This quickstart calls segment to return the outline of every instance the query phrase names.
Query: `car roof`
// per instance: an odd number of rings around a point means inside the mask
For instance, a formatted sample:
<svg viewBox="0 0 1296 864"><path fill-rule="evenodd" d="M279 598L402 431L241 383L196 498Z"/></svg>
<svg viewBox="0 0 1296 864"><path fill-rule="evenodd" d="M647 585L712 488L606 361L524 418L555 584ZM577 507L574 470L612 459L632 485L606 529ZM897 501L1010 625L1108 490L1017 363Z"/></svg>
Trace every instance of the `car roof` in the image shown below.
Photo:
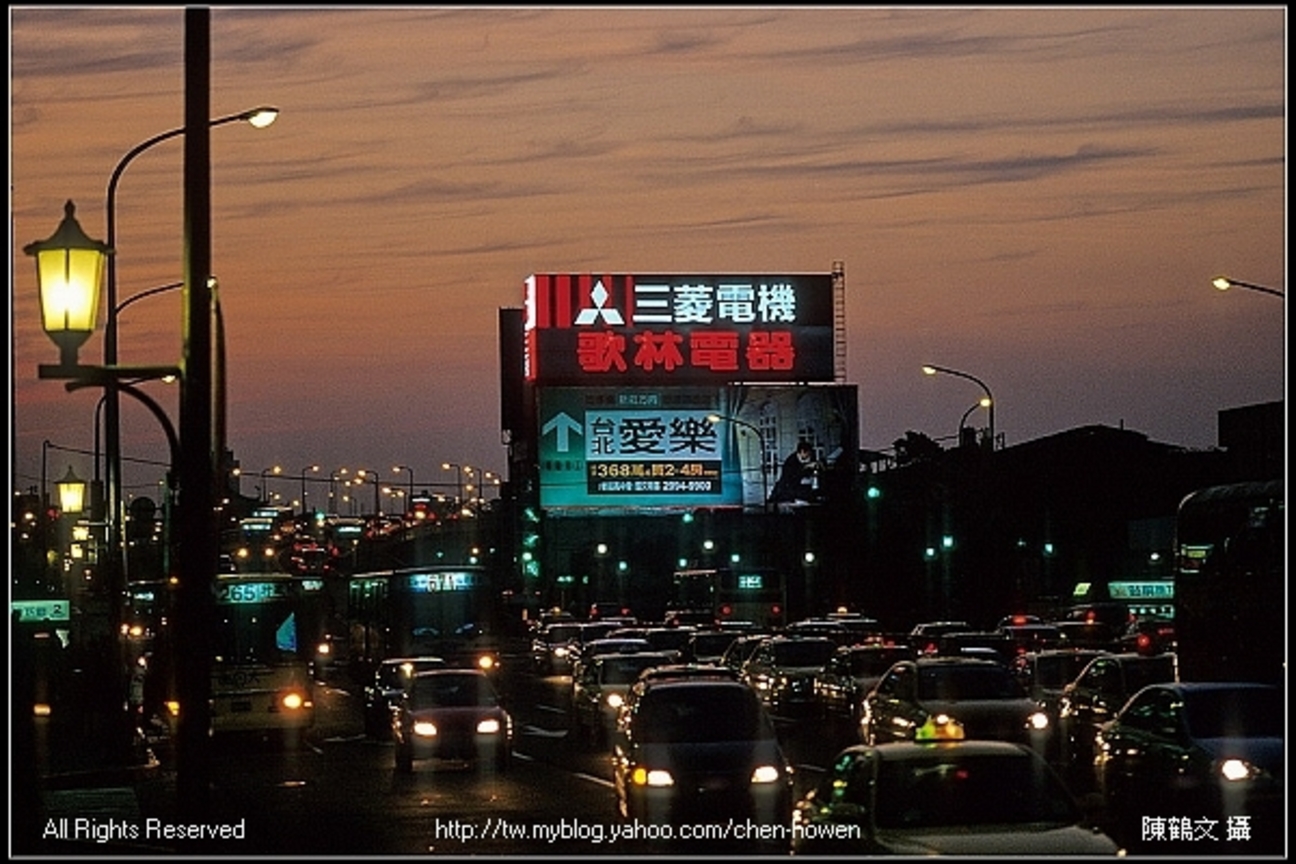
<svg viewBox="0 0 1296 864"><path fill-rule="evenodd" d="M935 758L942 752L947 752L952 749L971 755L1001 755L1013 757L1030 757L1030 751L1022 746L1012 742L984 739L929 742L900 741L883 743L874 745L858 744L846 748L838 754L838 758L849 753L861 755L872 752L880 759L888 761L899 761Z"/></svg>
<svg viewBox="0 0 1296 864"><path fill-rule="evenodd" d="M415 656L392 658L387 658L382 661L382 665L403 665L408 663L419 664L432 664L439 663L443 664L447 662L443 657L434 655L419 655Z"/></svg>
<svg viewBox="0 0 1296 864"><path fill-rule="evenodd" d="M440 677L468 676L481 678L489 680L485 672L479 669L469 667L455 668L439 668L426 670L417 672L411 677L414 679L426 679Z"/></svg>
<svg viewBox="0 0 1296 864"><path fill-rule="evenodd" d="M919 668L938 666L960 666L1004 668L1001 662L978 657L971 657L964 655L925 655L910 661L899 661L916 663Z"/></svg>

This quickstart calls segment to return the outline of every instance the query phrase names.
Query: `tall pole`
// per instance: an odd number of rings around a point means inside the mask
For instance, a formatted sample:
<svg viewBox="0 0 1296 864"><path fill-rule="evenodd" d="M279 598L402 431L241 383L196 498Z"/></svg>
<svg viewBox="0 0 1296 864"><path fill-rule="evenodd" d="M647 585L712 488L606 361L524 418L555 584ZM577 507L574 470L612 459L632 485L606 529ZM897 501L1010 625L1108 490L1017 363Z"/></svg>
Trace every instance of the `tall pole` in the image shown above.
<svg viewBox="0 0 1296 864"><path fill-rule="evenodd" d="M185 823L203 823L210 810L210 632L214 611L213 594L219 545L213 502L214 473L212 296L208 281L211 265L210 117L210 9L200 7L185 8L184 282L183 292L181 414L180 521L176 641L178 694L181 707L177 740L177 811Z"/></svg>
<svg viewBox="0 0 1296 864"><path fill-rule="evenodd" d="M945 367L928 364L922 367L924 374L932 375L942 373L970 380L982 388L989 403L987 407L991 453L995 448L996 444L995 429L995 403L991 392L987 385L978 378L965 372L960 371Z"/></svg>

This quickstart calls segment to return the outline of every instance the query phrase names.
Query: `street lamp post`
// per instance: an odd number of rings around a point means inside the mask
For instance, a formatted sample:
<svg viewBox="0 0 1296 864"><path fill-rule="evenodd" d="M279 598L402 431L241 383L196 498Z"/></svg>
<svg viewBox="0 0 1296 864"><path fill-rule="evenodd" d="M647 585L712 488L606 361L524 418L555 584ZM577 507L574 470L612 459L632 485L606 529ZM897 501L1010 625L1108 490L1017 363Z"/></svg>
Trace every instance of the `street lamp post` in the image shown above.
<svg viewBox="0 0 1296 864"><path fill-rule="evenodd" d="M762 487L762 509L768 510L769 502L767 463L767 451L765 438L761 429L755 425L735 417L726 417L716 414L712 414L707 417L708 421L714 424L722 421L726 421L749 430L754 433L758 441L760 450L759 458Z"/></svg>
<svg viewBox="0 0 1296 864"><path fill-rule="evenodd" d="M104 438L107 538L110 568L115 570L124 565L122 550L123 538L121 530L122 487L120 437L120 403L115 385L110 381L105 387ZM118 317L122 310L133 301L182 286L182 282L141 292L117 304L116 255L110 255L107 262L106 297L107 314L104 332L104 365L111 368L118 363ZM136 157L156 145L185 134L188 125L171 129L147 139L134 147L119 159L110 176L106 196L106 246L116 249L116 211L117 189L123 173ZM207 129L245 120L255 128L263 128L274 122L279 110L265 105L242 112L207 120Z"/></svg>
<svg viewBox="0 0 1296 864"><path fill-rule="evenodd" d="M961 417L958 427L958 441L961 447L963 440L963 431L966 425L966 422L971 413L979 407L984 408L990 408L992 403L988 397L982 397L979 401L968 408Z"/></svg>
<svg viewBox="0 0 1296 864"><path fill-rule="evenodd" d="M371 478L374 487L373 498L374 508L372 516L376 517L381 516L380 488L379 476L378 471L370 469L358 469L356 473L358 478L358 482L362 484Z"/></svg>
<svg viewBox="0 0 1296 864"><path fill-rule="evenodd" d="M986 384L978 378L967 373L945 367L927 364L922 367L923 374L932 375L942 373L970 380L982 388L985 394L984 401L989 402L987 406L990 442L990 451L994 450L996 445L995 420L995 407L993 397L990 390Z"/></svg>
<svg viewBox="0 0 1296 864"><path fill-rule="evenodd" d="M1234 287L1246 289L1279 297L1280 298L1285 298L1285 293L1277 289L1257 284L1234 279L1223 276L1219 276L1212 281L1213 286L1221 291L1226 291Z"/></svg>
<svg viewBox="0 0 1296 864"><path fill-rule="evenodd" d="M443 462L441 466L443 470L449 470L453 468L456 472L457 484L456 511L460 510L463 506L463 494L464 490L463 483L463 466L455 463L447 462Z"/></svg>
<svg viewBox="0 0 1296 864"><path fill-rule="evenodd" d="M266 478L267 474L271 474L278 475L282 473L282 466L275 465L261 470L259 473L260 483L259 490L260 494L259 498L264 503L270 503L271 499L266 482Z"/></svg>
<svg viewBox="0 0 1296 864"><path fill-rule="evenodd" d="M408 472L408 477L406 509L408 510L412 505L414 494L415 481L414 476L414 470L411 466L403 465L396 465L392 467L394 473L400 473L402 470Z"/></svg>
<svg viewBox="0 0 1296 864"><path fill-rule="evenodd" d="M321 469L318 464L306 466L300 469L299 474L301 485L301 504L303 517L307 517L308 513L306 502L307 498L306 475L307 472L317 472Z"/></svg>

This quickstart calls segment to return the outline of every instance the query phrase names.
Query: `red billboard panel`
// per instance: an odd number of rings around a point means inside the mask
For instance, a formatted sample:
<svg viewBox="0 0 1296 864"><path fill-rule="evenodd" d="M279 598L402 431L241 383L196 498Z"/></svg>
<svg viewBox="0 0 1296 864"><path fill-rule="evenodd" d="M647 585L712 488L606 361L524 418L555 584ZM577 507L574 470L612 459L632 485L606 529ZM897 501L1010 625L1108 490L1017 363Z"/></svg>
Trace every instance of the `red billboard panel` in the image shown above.
<svg viewBox="0 0 1296 864"><path fill-rule="evenodd" d="M525 301L525 367L527 380L541 384L580 386L619 386L713 384L732 382L832 382L834 375L832 274L722 275L537 274L527 278Z"/></svg>

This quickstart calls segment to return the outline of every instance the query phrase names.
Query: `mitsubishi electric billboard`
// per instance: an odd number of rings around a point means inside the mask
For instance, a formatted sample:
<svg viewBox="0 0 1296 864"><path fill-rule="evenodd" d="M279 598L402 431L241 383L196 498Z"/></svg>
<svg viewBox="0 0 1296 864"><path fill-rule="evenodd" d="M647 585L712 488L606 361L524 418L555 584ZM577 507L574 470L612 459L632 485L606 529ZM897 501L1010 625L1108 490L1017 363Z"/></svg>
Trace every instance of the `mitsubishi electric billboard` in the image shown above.
<svg viewBox="0 0 1296 864"><path fill-rule="evenodd" d="M537 385L606 386L716 385L733 382L831 382L834 378L833 275L821 274L654 275L608 274L536 274L525 280L525 379Z"/></svg>

